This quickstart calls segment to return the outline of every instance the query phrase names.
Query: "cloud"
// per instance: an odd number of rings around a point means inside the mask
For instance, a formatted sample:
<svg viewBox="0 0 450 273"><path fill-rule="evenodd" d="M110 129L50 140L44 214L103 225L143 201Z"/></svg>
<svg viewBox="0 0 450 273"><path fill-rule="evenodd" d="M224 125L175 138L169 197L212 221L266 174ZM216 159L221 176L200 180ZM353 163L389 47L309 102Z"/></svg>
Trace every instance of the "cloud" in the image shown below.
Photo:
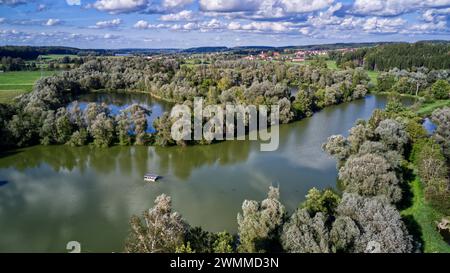
<svg viewBox="0 0 450 273"><path fill-rule="evenodd" d="M48 7L44 4L39 4L36 9L38 12L41 12L46 10L47 8Z"/></svg>
<svg viewBox="0 0 450 273"><path fill-rule="evenodd" d="M149 4L150 3L146 0L97 0L92 6L98 10L113 13L125 13L137 11L146 8Z"/></svg>
<svg viewBox="0 0 450 273"><path fill-rule="evenodd" d="M81 0L66 0L66 3L71 6L78 5L78 6L81 5Z"/></svg>
<svg viewBox="0 0 450 273"><path fill-rule="evenodd" d="M326 9L334 3L334 0L200 0L199 2L201 11L202 11L207 15L215 16L222 15L232 18L239 18L261 20L266 20L299 17L307 13L314 12Z"/></svg>
<svg viewBox="0 0 450 273"><path fill-rule="evenodd" d="M108 40L119 39L120 37L121 36L111 34L107 33L109 34L105 34L103 37L103 38Z"/></svg>
<svg viewBox="0 0 450 273"><path fill-rule="evenodd" d="M390 1L382 0L355 0L352 10L353 13L363 15L390 16L395 16L399 15L419 9L424 8L432 8L445 7L450 6L450 0L388 0Z"/></svg>
<svg viewBox="0 0 450 273"><path fill-rule="evenodd" d="M95 3L88 5L88 7L92 7L100 11L108 12L113 14L124 13L138 12L145 13L161 13L176 12L180 10L187 5L192 4L194 0L162 0L158 2L150 0L96 0Z"/></svg>
<svg viewBox="0 0 450 273"><path fill-rule="evenodd" d="M0 16L0 24L4 23L6 20L5 18L1 18Z"/></svg>
<svg viewBox="0 0 450 273"><path fill-rule="evenodd" d="M171 10L178 9L182 8L188 5L193 3L193 0L163 0L162 3L162 7L166 8L167 10Z"/></svg>
<svg viewBox="0 0 450 273"><path fill-rule="evenodd" d="M264 33L271 32L281 33L290 32L295 30L295 24L290 22L253 22L246 24L241 24L237 22L230 22L232 23L228 24L228 29L231 30L235 31L237 30L241 31L256 32Z"/></svg>
<svg viewBox="0 0 450 273"><path fill-rule="evenodd" d="M400 28L404 26L407 22L407 21L401 18L389 19L391 18L381 18L373 17L368 19L367 19L363 26L363 30L372 33L395 33L399 32Z"/></svg>
<svg viewBox="0 0 450 273"><path fill-rule="evenodd" d="M441 21L437 22L430 22L426 23L414 24L405 29L400 31L400 33L407 34L431 34L448 33L449 31L446 21Z"/></svg>
<svg viewBox="0 0 450 273"><path fill-rule="evenodd" d="M161 21L189 21L194 20L194 12L190 10L183 10L178 13L174 13L163 15L160 18Z"/></svg>
<svg viewBox="0 0 450 273"><path fill-rule="evenodd" d="M28 0L0 0L0 5L15 6L28 3L32 1Z"/></svg>
<svg viewBox="0 0 450 273"><path fill-rule="evenodd" d="M333 1L335 0L281 0L281 6L283 6L286 12L291 13L296 13L311 12L321 10L328 7L335 2Z"/></svg>
<svg viewBox="0 0 450 273"><path fill-rule="evenodd" d="M450 8L447 8L443 9L430 9L425 11L422 16L422 19L427 22L431 22L442 21L447 20L448 16L450 16Z"/></svg>
<svg viewBox="0 0 450 273"><path fill-rule="evenodd" d="M250 11L254 11L258 9L262 1L258 0L200 0L199 2L201 11L216 12L231 12Z"/></svg>
<svg viewBox="0 0 450 273"><path fill-rule="evenodd" d="M97 25L90 27L93 28L97 28L101 29L108 28L116 28L122 24L122 20L119 18L117 18L112 20L100 21L95 24Z"/></svg>
<svg viewBox="0 0 450 273"><path fill-rule="evenodd" d="M51 18L49 19L45 22L44 23L43 25L48 26L55 26L60 24L63 22L59 19L55 19Z"/></svg>

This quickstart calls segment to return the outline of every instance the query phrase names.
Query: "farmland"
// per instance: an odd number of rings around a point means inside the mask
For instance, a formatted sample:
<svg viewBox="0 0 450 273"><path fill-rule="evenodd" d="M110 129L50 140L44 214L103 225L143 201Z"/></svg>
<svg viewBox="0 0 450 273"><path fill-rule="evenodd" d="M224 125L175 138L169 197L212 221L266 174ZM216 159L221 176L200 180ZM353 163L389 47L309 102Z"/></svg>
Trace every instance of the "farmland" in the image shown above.
<svg viewBox="0 0 450 273"><path fill-rule="evenodd" d="M58 72L52 71L17 71L13 72L6 72L0 73L0 103L7 103L11 102L13 98L20 95L31 91L35 82L40 78L53 75Z"/></svg>

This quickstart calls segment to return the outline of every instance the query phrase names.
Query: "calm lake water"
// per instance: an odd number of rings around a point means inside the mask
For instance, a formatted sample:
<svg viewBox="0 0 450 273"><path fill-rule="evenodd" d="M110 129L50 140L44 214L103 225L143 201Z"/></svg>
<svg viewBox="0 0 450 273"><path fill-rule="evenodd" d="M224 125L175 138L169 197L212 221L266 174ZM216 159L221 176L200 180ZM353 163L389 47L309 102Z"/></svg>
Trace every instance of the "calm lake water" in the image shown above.
<svg viewBox="0 0 450 273"><path fill-rule="evenodd" d="M169 111L171 108L170 104L161 101L157 101L151 97L147 94L135 93L122 93L93 92L83 95L77 99L80 110L84 111L88 104L92 102L103 103L107 105L110 112L113 116L117 115L122 111L127 109L134 104L137 104L151 111L151 115L147 116L148 127L146 132L151 133L155 132L153 125L153 121L157 118L161 116L165 111ZM70 108L74 105L71 103L67 106Z"/></svg>
<svg viewBox="0 0 450 273"><path fill-rule="evenodd" d="M321 146L331 134L346 134L358 118L367 119L375 108L383 108L387 102L385 97L370 96L362 100L328 108L307 119L280 127L280 149L275 152L259 152L259 142L237 142L233 141L207 146L161 148L151 147L115 147L108 149L98 149L91 147L72 148L64 146L38 146L0 155L0 252L12 251L43 252L66 252L66 244L70 241L80 241L83 252L117 252L122 251L130 216L152 207L154 198L163 193L172 196L174 209L180 212L191 225L200 226L211 231L237 231L236 216L244 199L262 200L265 196L269 185L279 185L281 189L281 200L291 212L296 208L310 188L314 187L322 189L336 186L336 163L321 150ZM152 184L143 182L143 175L150 170L165 177L159 182ZM123 105L131 103L117 99L107 104Z"/></svg>

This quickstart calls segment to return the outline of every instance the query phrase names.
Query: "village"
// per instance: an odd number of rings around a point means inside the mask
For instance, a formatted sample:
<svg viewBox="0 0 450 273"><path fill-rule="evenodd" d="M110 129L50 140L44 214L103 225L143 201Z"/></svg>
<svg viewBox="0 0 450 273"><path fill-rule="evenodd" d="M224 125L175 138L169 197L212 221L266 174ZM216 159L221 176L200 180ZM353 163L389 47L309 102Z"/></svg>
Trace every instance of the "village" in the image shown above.
<svg viewBox="0 0 450 273"><path fill-rule="evenodd" d="M299 63L304 62L315 57L325 57L329 55L330 50L301 50L285 49L281 52L277 51L261 51L261 53L257 55L249 55L244 57L245 60L254 61L258 60L263 61L273 61L292 62ZM353 52L357 49L353 48L344 48L335 50L343 53L349 52Z"/></svg>

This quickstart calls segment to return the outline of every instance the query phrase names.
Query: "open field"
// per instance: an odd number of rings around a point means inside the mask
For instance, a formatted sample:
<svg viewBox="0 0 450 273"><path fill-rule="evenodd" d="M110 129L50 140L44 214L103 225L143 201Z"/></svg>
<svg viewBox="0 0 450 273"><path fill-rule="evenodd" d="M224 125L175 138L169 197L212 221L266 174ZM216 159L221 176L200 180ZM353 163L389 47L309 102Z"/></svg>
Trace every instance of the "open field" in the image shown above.
<svg viewBox="0 0 450 273"><path fill-rule="evenodd" d="M422 186L420 180L417 178L410 183L410 187L413 194L412 206L402 212L402 216L406 218L412 218L418 226L416 228L421 234L421 238L424 243L424 252L428 253L432 253L436 252L441 253L450 253L450 245L447 244L437 230L435 223L441 220L444 215L441 214L426 203Z"/></svg>
<svg viewBox="0 0 450 273"><path fill-rule="evenodd" d="M54 71L17 71L13 72L8 72L0 73L0 103L9 103L15 97L21 94L29 92L32 90L34 84L39 78L53 75L58 72Z"/></svg>
<svg viewBox="0 0 450 273"><path fill-rule="evenodd" d="M369 77L372 83L376 85L378 82L377 77L378 79L379 72L377 71L369 71L371 70L367 71Z"/></svg>
<svg viewBox="0 0 450 273"><path fill-rule="evenodd" d="M40 55L39 58L45 60L56 60L64 58L65 56L70 57L79 57L76 55L72 55L56 54L52 54L48 55Z"/></svg>

